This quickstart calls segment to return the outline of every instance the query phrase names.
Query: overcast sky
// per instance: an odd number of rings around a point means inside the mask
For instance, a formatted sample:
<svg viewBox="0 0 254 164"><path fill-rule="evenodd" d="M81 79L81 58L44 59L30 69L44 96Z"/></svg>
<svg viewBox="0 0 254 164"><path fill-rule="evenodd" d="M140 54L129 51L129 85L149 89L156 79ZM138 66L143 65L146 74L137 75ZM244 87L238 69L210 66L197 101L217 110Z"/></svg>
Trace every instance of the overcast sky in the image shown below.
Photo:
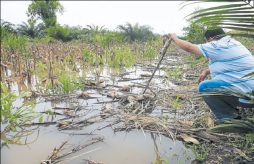
<svg viewBox="0 0 254 164"><path fill-rule="evenodd" d="M83 27L94 24L94 25L103 26L103 25L110 30L115 30L118 25L123 25L127 22L134 24L138 22L140 26L141 25L148 25L153 28L153 32L161 34L174 33L178 35L182 35L183 31L182 30L184 26L187 26L187 22L183 18L194 10L195 7L202 7L204 8L216 5L215 3L200 3L188 6L183 9L179 11L181 1L59 1L65 7L65 11L62 15L58 14L57 17L57 21L62 25L66 24L70 26L75 26L79 25ZM16 25L22 23L22 21L27 22L28 16L27 18L26 12L31 1L1 1L1 19L8 21Z"/></svg>

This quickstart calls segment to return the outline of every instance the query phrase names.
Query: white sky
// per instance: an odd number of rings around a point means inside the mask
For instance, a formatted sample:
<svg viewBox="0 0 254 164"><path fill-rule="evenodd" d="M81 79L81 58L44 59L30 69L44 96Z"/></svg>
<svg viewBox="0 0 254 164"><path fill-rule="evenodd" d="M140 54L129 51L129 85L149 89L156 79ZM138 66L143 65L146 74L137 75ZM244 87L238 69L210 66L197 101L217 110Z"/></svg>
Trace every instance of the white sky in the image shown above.
<svg viewBox="0 0 254 164"><path fill-rule="evenodd" d="M195 7L200 7L205 8L210 7L216 5L215 3L200 3L188 6L183 9L179 11L181 6L179 4L183 1L59 1L64 6L65 10L64 15L57 14L57 21L62 25L66 24L70 26L75 26L79 25L83 27L94 24L94 25L103 26L103 25L110 30L115 30L118 25L124 25L127 21L133 25L138 22L140 26L141 25L148 25L153 28L153 32L161 34L174 33L178 35L183 35L183 30L182 32L183 27L187 26L187 22L183 18L192 12L193 12ZM1 19L8 21L16 25L22 23L22 21L27 22L28 16L27 18L26 12L31 1L1 1Z"/></svg>

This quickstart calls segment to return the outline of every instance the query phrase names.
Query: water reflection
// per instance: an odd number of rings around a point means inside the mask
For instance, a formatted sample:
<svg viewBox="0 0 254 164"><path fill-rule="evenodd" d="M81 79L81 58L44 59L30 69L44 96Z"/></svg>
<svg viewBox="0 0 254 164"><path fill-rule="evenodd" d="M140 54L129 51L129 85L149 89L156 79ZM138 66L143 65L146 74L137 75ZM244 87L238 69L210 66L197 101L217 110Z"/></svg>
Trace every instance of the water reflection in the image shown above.
<svg viewBox="0 0 254 164"><path fill-rule="evenodd" d="M156 140L153 133L151 133L151 136L153 140L154 146L156 157L156 162L154 163L158 164L162 164L162 161L160 156L159 153L158 147L156 143Z"/></svg>
<svg viewBox="0 0 254 164"><path fill-rule="evenodd" d="M111 127L103 129L102 131L95 131L97 125L102 127L110 123L110 122L103 122L86 125L77 127L79 131L73 127L73 129L68 129L67 132L72 131L79 133L91 133L91 131L96 134L104 136L107 138L103 146L103 149L93 154L93 158L97 161L105 161L111 164L125 164L134 163L145 164L154 162L156 160L160 164L164 163L159 159L163 158L162 151L169 152L168 148L172 146L172 141L168 138L162 136L165 143L162 145L156 144L156 134L151 133L152 140L150 139L144 140L144 136L136 133L137 132L130 133L126 136L126 140L121 138L125 137L120 133L114 136L114 134ZM126 85L132 85L135 83L142 85L146 84L147 78L140 78L140 74L149 73L152 71L144 67L136 66L132 68L111 68L107 66L97 68L97 72L95 67L87 66L78 73L74 73L81 79L89 81L94 80L106 79L106 83L114 86L109 88L104 89L99 93L98 90L92 89L85 89L77 91L82 93L84 90L94 97L97 97L100 102L113 100L101 94L100 93L104 94L111 90L118 89ZM33 150L38 149L43 149L52 150L53 147L61 144L61 141L65 140L66 135L60 134L56 125L45 124L47 125L40 126L43 130L48 132L48 135L43 135L39 133L39 127L38 127L31 129L23 129L15 138L21 141L21 143L11 139L14 135L11 136L7 134L1 134L1 138L3 142L10 140L10 141L9 145L28 146L37 141L40 135L40 140L34 145ZM99 102L95 99L74 99L70 98L60 102L50 101L37 103L35 109L38 113L49 109L54 111L53 109L58 106L67 107L75 106L86 107L80 111L88 117L99 113L104 104L94 104ZM31 80L32 84L20 84L17 77L17 92L32 90L34 86L39 86L38 76L32 74ZM58 116L44 115L43 121L54 121L66 116ZM36 155L30 163L34 163L37 160L41 160L47 157L37 153ZM32 99L26 99L25 101L19 100L20 104L27 105L35 101ZM139 78L141 80L129 81L120 81L122 77L131 78ZM137 93L141 93L142 89L134 86L132 92ZM28 142L31 135L38 131L35 140ZM113 103L109 107L116 109L121 104ZM85 137L83 136L75 136L75 141L78 142ZM165 71L157 71L155 75L163 75ZM159 87L158 84L162 84L161 80L156 79L156 87ZM180 152L180 148L174 147L174 152ZM26 150L19 148L24 153L29 154ZM18 157L14 162L18 162L21 157ZM15 154L15 152L7 152L11 155ZM84 118L71 118L79 120ZM124 91L118 94L126 94ZM63 113L65 110L57 110ZM46 92L44 89L39 92ZM13 160L5 159L8 162ZM51 153L49 151L43 154ZM45 97L41 97L42 101ZM179 141L178 145L182 145ZM36 144L39 148L35 148ZM162 147L161 151L158 147ZM177 160L171 160L171 161L175 162ZM78 161L75 163L79 163L82 161ZM16 88L12 88L13 91ZM95 147L91 147L92 150Z"/></svg>
<svg viewBox="0 0 254 164"><path fill-rule="evenodd" d="M37 128L33 128L26 130L28 129L23 128L18 132L14 135L9 135L6 133L1 133L1 139L2 141L7 143L9 145L17 145L21 146L25 145L29 146L28 145L33 143L37 141L39 137L40 131L39 126L35 127ZM38 132L36 137L33 141L29 142L27 142L28 138L28 136L32 135L38 128ZM25 143L22 143L21 140L24 140L25 137Z"/></svg>

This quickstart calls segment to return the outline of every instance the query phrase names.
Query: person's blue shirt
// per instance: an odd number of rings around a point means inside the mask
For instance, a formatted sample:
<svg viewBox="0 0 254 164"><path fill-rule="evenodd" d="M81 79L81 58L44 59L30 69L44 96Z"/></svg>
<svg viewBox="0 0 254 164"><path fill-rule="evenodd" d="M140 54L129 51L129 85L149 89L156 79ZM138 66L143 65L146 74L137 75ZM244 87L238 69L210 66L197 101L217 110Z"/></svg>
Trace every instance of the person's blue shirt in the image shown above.
<svg viewBox="0 0 254 164"><path fill-rule="evenodd" d="M250 51L243 45L239 42L229 36L226 36L218 40L203 44L197 45L202 52L205 57L209 59L209 67L211 74L212 80L222 80L240 89L245 92L249 92L254 89L254 82L253 78L248 77L242 78L249 73L254 72L254 58Z"/></svg>

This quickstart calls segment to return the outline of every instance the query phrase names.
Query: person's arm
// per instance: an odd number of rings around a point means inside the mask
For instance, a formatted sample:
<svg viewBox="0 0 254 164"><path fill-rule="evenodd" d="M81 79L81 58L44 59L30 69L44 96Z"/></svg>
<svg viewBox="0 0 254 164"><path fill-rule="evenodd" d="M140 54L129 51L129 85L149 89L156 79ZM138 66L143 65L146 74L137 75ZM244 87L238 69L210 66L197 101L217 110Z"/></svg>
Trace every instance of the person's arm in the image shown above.
<svg viewBox="0 0 254 164"><path fill-rule="evenodd" d="M203 73L202 73L198 79L198 84L200 84L200 82L204 81L205 77L210 74L210 69L205 70Z"/></svg>
<svg viewBox="0 0 254 164"><path fill-rule="evenodd" d="M177 34L171 33L168 34L180 48L186 51L196 55L203 56L203 54L199 48L198 49L198 45L194 44L191 43L180 39L175 35Z"/></svg>

